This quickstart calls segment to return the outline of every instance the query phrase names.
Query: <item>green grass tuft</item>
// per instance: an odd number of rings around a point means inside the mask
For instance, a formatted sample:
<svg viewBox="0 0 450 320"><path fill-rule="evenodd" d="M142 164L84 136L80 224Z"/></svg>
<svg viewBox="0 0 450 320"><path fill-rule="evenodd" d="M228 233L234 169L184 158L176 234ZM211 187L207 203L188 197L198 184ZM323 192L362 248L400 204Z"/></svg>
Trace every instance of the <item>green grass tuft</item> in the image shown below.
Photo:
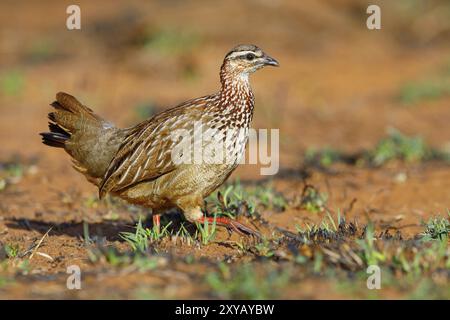
<svg viewBox="0 0 450 320"><path fill-rule="evenodd" d="M360 256L367 265L377 265L381 262L386 261L386 256L383 252L378 250L375 244L375 240L374 227L372 223L369 223L365 230L365 235L364 239L357 239L356 242L359 246L361 250L360 252Z"/></svg>
<svg viewBox="0 0 450 320"><path fill-rule="evenodd" d="M0 191L4 190L9 186L18 183L23 177L28 169L28 166L21 163L19 159L13 159L10 161L5 162L0 164Z"/></svg>
<svg viewBox="0 0 450 320"><path fill-rule="evenodd" d="M426 144L421 136L409 136L402 133L398 130L394 128L390 128L386 137L382 138L372 149L353 154L348 155L333 149L326 148L322 150L308 150L305 155L304 160L305 165L320 168L326 168L338 162L354 165L363 166L381 166L395 160L403 161L409 163L415 163L433 160L450 161L450 151L435 149Z"/></svg>
<svg viewBox="0 0 450 320"><path fill-rule="evenodd" d="M212 224L211 224L206 219L204 223L196 223L197 229L199 233L202 245L206 245L213 241L215 237L216 233L216 215L214 215L214 220Z"/></svg>
<svg viewBox="0 0 450 320"><path fill-rule="evenodd" d="M439 240L440 241L447 241L449 236L450 230L450 223L449 219L450 215L449 211L447 217L438 217L430 218L426 224L424 222L425 230L422 234L422 239L425 241Z"/></svg>
<svg viewBox="0 0 450 320"><path fill-rule="evenodd" d="M328 197L326 193L321 192L314 187L310 185L306 185L302 193L300 201L300 208L307 210L309 212L314 213L323 212L326 208Z"/></svg>
<svg viewBox="0 0 450 320"><path fill-rule="evenodd" d="M425 143L422 138L418 136L412 137L407 136L395 129L390 129L387 137L381 140L372 151L367 152L366 156L369 163L375 166L380 166L392 160L403 160L407 162L418 162L430 159L432 154L430 148Z"/></svg>
<svg viewBox="0 0 450 320"><path fill-rule="evenodd" d="M307 149L305 153L305 165L328 167L337 162L342 161L342 154L338 151L328 147L321 149L311 148Z"/></svg>
<svg viewBox="0 0 450 320"><path fill-rule="evenodd" d="M99 247L93 248L88 251L89 260L93 263L97 263L102 262L106 263L114 267L133 267L136 271L140 272L144 272L155 269L161 264L165 264L164 258L157 256L150 256L141 252L137 251L132 253L128 252L121 253L113 246L101 246Z"/></svg>
<svg viewBox="0 0 450 320"><path fill-rule="evenodd" d="M124 232L120 233L121 238L123 238L131 247L133 251L146 252L148 248L148 244L159 240L164 237L169 236L168 228L172 222L167 223L160 231L155 225L152 229L146 228L142 225L141 217L139 220L136 226L136 229L134 233L128 232Z"/></svg>
<svg viewBox="0 0 450 320"><path fill-rule="evenodd" d="M424 101L435 100L442 98L442 97L450 95L450 79L440 78L441 79L429 80L408 83L401 88L400 93L400 99L402 103L410 105L419 103Z"/></svg>
<svg viewBox="0 0 450 320"><path fill-rule="evenodd" d="M15 70L4 73L0 77L0 88L4 95L9 96L17 96L21 94L25 86L25 78L23 73L19 71Z"/></svg>
<svg viewBox="0 0 450 320"><path fill-rule="evenodd" d="M18 257L20 251L20 247L16 244L6 244L4 247L5 252L8 258L14 258Z"/></svg>
<svg viewBox="0 0 450 320"><path fill-rule="evenodd" d="M197 46L200 41L200 39L196 33L184 30L178 30L170 28L166 28L158 31L149 33L144 42L144 48L150 50L155 51L161 54L176 55L182 54L189 51L196 46Z"/></svg>
<svg viewBox="0 0 450 320"><path fill-rule="evenodd" d="M279 211L284 210L287 206L287 201L282 194L276 192L270 184L254 186L243 186L238 179L230 184L226 184L217 191L211 194L205 201L209 204L208 208L210 212L213 212L219 216L226 216L233 218L240 214L255 215L259 209L265 209Z"/></svg>
<svg viewBox="0 0 450 320"><path fill-rule="evenodd" d="M267 268L260 275L256 272L254 264L244 264L232 269L224 263L219 263L219 271L209 273L206 277L206 282L213 291L214 295L222 299L273 299L278 297L282 288L288 284L291 274L290 269L281 271Z"/></svg>

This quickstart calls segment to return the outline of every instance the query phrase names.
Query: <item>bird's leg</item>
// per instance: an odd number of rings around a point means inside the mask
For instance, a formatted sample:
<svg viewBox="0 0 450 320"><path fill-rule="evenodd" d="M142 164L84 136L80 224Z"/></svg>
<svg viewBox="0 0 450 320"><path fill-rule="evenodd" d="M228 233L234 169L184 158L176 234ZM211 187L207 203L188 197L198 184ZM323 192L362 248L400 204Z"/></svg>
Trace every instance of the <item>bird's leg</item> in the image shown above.
<svg viewBox="0 0 450 320"><path fill-rule="evenodd" d="M203 216L203 217L197 220L197 222L204 223L209 222L207 223L213 224L214 222L218 225L223 226L229 229L230 230L234 231L241 235L249 235L254 236L258 238L261 238L261 234L257 231L256 231L249 227L235 220L225 217L211 217Z"/></svg>
<svg viewBox="0 0 450 320"><path fill-rule="evenodd" d="M155 213L152 215L153 223L153 229L156 230L156 231L159 236L160 232L160 218L161 214L157 213Z"/></svg>

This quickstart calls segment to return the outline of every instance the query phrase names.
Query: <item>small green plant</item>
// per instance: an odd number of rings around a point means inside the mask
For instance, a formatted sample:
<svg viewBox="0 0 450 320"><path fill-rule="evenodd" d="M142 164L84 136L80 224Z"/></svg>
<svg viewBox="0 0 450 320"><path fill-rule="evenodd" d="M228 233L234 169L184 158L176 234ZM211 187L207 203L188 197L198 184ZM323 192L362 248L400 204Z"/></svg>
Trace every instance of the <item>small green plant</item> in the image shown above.
<svg viewBox="0 0 450 320"><path fill-rule="evenodd" d="M342 156L340 152L331 148L327 147L319 150L314 148L309 148L305 153L305 164L308 165L318 167L328 167L337 162L342 161Z"/></svg>
<svg viewBox="0 0 450 320"><path fill-rule="evenodd" d="M409 162L421 162L431 160L438 160L450 162L450 151L444 149L440 150L431 147L426 144L422 137L418 136L408 136L402 133L398 130L394 128L389 128L387 136L383 138L377 143L373 149L367 150L352 154L347 154L328 148L320 150L312 149L308 150L305 155L305 164L311 166L321 168L326 168L337 162L360 166L381 166L393 160L399 160Z"/></svg>
<svg viewBox="0 0 450 320"><path fill-rule="evenodd" d="M242 207L248 210L250 214L254 214L255 210L255 205L253 201L249 199L242 186L237 180L235 183L228 185L224 186L217 191L212 194L206 199L207 203L212 204L212 210L210 210L219 216L225 215L234 219L241 209Z"/></svg>
<svg viewBox="0 0 450 320"><path fill-rule="evenodd" d="M365 231L365 235L364 239L357 239L356 242L359 246L361 250L361 258L365 261L367 265L378 265L378 263L386 260L386 255L382 252L378 251L375 245L375 241L374 228L373 223L369 222L367 226Z"/></svg>
<svg viewBox="0 0 450 320"><path fill-rule="evenodd" d="M212 205L210 210L219 216L224 215L233 218L242 213L246 213L249 215L255 215L258 208L263 209L269 209L279 211L285 210L288 201L280 194L276 192L270 184L244 187L238 179L231 184L227 184L209 196L206 201Z"/></svg>
<svg viewBox="0 0 450 320"><path fill-rule="evenodd" d="M223 263L218 264L219 271L209 273L206 277L206 282L213 291L214 295L224 299L268 299L275 298L280 294L280 290L287 284L291 276L290 269L281 271L273 269L268 269L264 270L262 275L258 275L253 264L244 264L232 269Z"/></svg>
<svg viewBox="0 0 450 320"><path fill-rule="evenodd" d="M0 86L1 90L5 95L10 96L15 96L20 95L24 88L25 84L24 76L23 73L15 70L5 73L0 76Z"/></svg>
<svg viewBox="0 0 450 320"><path fill-rule="evenodd" d="M425 278L427 279L418 279L418 283L414 286L413 285L412 291L409 292L407 299L412 300L449 300L448 286L442 285L438 285L431 279Z"/></svg>
<svg viewBox="0 0 450 320"><path fill-rule="evenodd" d="M409 105L418 103L424 101L432 100L436 100L444 96L450 95L450 78L440 78L438 79L421 81L408 83L401 88L400 97L401 102Z"/></svg>
<svg viewBox="0 0 450 320"><path fill-rule="evenodd" d="M83 222L83 234L84 244L87 246L93 243L93 242L90 236L89 230L89 226L88 222L84 221Z"/></svg>
<svg viewBox="0 0 450 320"><path fill-rule="evenodd" d="M6 244L4 247L4 249L8 258L14 258L18 257L20 250L19 246L16 244Z"/></svg>
<svg viewBox="0 0 450 320"><path fill-rule="evenodd" d="M15 162L14 162L7 164L5 167L5 171L8 176L15 178L19 178L23 176L24 174L25 169L23 165L19 163Z"/></svg>
<svg viewBox="0 0 450 320"><path fill-rule="evenodd" d="M196 33L185 30L177 30L170 28L165 28L167 29L158 30L154 32L149 32L144 40L144 48L147 49L159 52L159 53L164 54L176 55L181 54L188 52L193 48L199 43L199 38Z"/></svg>
<svg viewBox="0 0 450 320"><path fill-rule="evenodd" d="M403 134L399 131L395 129L390 129L388 133L388 137L383 139L378 143L373 151L367 152L366 156L369 163L375 166L380 166L392 160L404 160L408 162L417 162L429 159L431 155L431 149L426 145L421 137L409 137Z"/></svg>
<svg viewBox="0 0 450 320"><path fill-rule="evenodd" d="M342 223L341 219L340 212L339 210L338 213L337 222L335 222L333 218L329 212L327 210L327 214L325 218L321 221L319 225L313 224L305 223L305 228L303 228L296 224L296 228L298 232L304 234L308 233L312 233L320 231L333 232L337 232L338 230L338 226Z"/></svg>
<svg viewBox="0 0 450 320"><path fill-rule="evenodd" d="M8 285L13 283L14 281L14 280L8 277L3 277L5 276L0 275L0 289L2 289L2 288L7 286Z"/></svg>
<svg viewBox="0 0 450 320"><path fill-rule="evenodd" d="M134 233L128 232L123 232L119 234L131 247L134 251L145 252L147 251L149 242L154 242L159 240L164 237L169 235L168 228L172 222L167 223L162 230L158 230L157 226L153 226L153 229L145 228L142 224L141 217L136 226L136 230Z"/></svg>
<svg viewBox="0 0 450 320"><path fill-rule="evenodd" d="M88 208L94 208L94 209L98 207L100 202L100 201L97 195L91 195L85 199L83 204Z"/></svg>
<svg viewBox="0 0 450 320"><path fill-rule="evenodd" d="M24 175L26 170L26 166L20 163L18 159L14 159L4 163L0 163L0 191L5 190L9 185L17 183L21 180Z"/></svg>
<svg viewBox="0 0 450 320"><path fill-rule="evenodd" d="M131 266L135 268L138 272L144 272L156 269L162 261L162 258L157 256L149 256L138 251L132 253L128 252L120 253L115 246L109 246L107 247L99 247L93 248L88 251L88 255L91 262L95 263L103 261L114 267L127 267Z"/></svg>
<svg viewBox="0 0 450 320"><path fill-rule="evenodd" d="M185 242L188 246L192 245L195 241L190 232L186 229L185 224L186 223L182 222L180 227L173 238L176 240L176 239L181 238L183 242Z"/></svg>
<svg viewBox="0 0 450 320"><path fill-rule="evenodd" d="M445 263L449 261L447 252L448 246L446 241L435 241L433 242L422 242L423 245L420 246L420 250L416 250L403 246L399 246L392 256L391 259L393 268L397 268L406 273L420 278L424 272L442 269L442 268L446 268Z"/></svg>
<svg viewBox="0 0 450 320"><path fill-rule="evenodd" d="M139 255L138 255L134 257L133 264L136 267L139 272L144 272L155 269L159 266L160 260L158 257L151 257Z"/></svg>
<svg viewBox="0 0 450 320"><path fill-rule="evenodd" d="M31 270L30 262L29 259L24 259L19 262L18 266L17 266L21 273L25 275L29 274L29 273Z"/></svg>
<svg viewBox="0 0 450 320"><path fill-rule="evenodd" d="M146 286L140 286L140 287L134 290L133 293L134 298L138 300L160 300L164 299L161 296L161 291L150 287L150 288ZM167 297L163 297L166 298L167 300Z"/></svg>
<svg viewBox="0 0 450 320"><path fill-rule="evenodd" d="M341 218L340 212L338 209L337 217L337 221L335 221L327 209L327 214L323 220L318 225L314 224L305 223L304 227L297 225L295 227L303 243L327 243L335 240L340 238L339 232L344 229L348 231L349 226L353 226L353 224L347 225L344 219Z"/></svg>
<svg viewBox="0 0 450 320"><path fill-rule="evenodd" d="M434 240L447 241L450 231L450 223L449 219L450 215L450 210L448 213L448 217L438 217L430 218L426 224L424 222L425 230L422 234L422 239L425 241L430 241Z"/></svg>
<svg viewBox="0 0 450 320"><path fill-rule="evenodd" d="M323 253L322 255L319 251L318 253L314 255L313 266L313 272L316 274L320 273L323 268Z"/></svg>
<svg viewBox="0 0 450 320"><path fill-rule="evenodd" d="M253 190L251 189L248 191L251 197L253 196L257 205L260 205L268 209L273 209L279 211L285 210L287 206L287 201L282 194L276 192L270 184L266 186L256 186Z"/></svg>
<svg viewBox="0 0 450 320"><path fill-rule="evenodd" d="M262 241L261 241L254 246L255 249L259 256L265 257L269 258L273 256L274 254L273 248L271 248L271 243L267 238L263 238Z"/></svg>
<svg viewBox="0 0 450 320"><path fill-rule="evenodd" d="M43 39L38 39L32 42L28 50L27 54L27 58L31 61L37 63L44 62L48 61L57 56L57 52L55 51L55 47L52 41L46 38L41 38Z"/></svg>
<svg viewBox="0 0 450 320"><path fill-rule="evenodd" d="M318 191L315 187L310 185L306 185L302 192L300 203L300 208L307 210L309 212L314 213L323 212L326 208L328 197L326 193L322 193Z"/></svg>
<svg viewBox="0 0 450 320"><path fill-rule="evenodd" d="M210 242L214 240L216 233L216 215L214 215L214 219L212 223L210 223L206 218L204 223L196 223L197 229L199 232L202 244L205 245L209 244Z"/></svg>
<svg viewBox="0 0 450 320"><path fill-rule="evenodd" d="M109 264L113 266L118 266L122 264L129 264L130 260L129 256L125 255L121 255L115 247L112 246L108 247L104 247L92 248L88 250L88 256L91 263L96 263L102 260Z"/></svg>

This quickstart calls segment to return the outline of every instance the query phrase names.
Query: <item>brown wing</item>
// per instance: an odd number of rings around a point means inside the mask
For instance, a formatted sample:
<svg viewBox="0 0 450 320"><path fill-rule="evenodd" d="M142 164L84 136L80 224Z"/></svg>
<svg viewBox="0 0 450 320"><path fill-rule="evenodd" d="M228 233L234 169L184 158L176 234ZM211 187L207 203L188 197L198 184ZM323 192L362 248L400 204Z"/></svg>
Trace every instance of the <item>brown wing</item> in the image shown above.
<svg viewBox="0 0 450 320"><path fill-rule="evenodd" d="M172 151L178 142L172 140L171 133L177 129L184 129L189 131L193 130L194 122L202 119L204 109L208 102L207 98L199 98L159 114L150 119L145 121L130 129L128 134L118 151L112 160L100 185L99 192L100 198L109 192L117 192L144 181L150 181L170 172L176 169L177 165L172 160Z"/></svg>

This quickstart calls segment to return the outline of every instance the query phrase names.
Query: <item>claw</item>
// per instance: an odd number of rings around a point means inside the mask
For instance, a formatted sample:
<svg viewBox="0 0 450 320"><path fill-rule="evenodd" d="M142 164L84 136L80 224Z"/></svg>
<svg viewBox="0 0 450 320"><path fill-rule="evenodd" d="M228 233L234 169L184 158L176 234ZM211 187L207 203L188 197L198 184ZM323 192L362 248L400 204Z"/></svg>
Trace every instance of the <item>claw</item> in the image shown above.
<svg viewBox="0 0 450 320"><path fill-rule="evenodd" d="M218 226L219 225L226 227L230 230L234 231L241 235L246 235L253 236L260 239L262 238L261 234L257 231L256 231L249 227L235 220L224 217L215 217L217 218L209 217L204 217L198 221L202 223L208 221L208 223L214 223L214 220Z"/></svg>

